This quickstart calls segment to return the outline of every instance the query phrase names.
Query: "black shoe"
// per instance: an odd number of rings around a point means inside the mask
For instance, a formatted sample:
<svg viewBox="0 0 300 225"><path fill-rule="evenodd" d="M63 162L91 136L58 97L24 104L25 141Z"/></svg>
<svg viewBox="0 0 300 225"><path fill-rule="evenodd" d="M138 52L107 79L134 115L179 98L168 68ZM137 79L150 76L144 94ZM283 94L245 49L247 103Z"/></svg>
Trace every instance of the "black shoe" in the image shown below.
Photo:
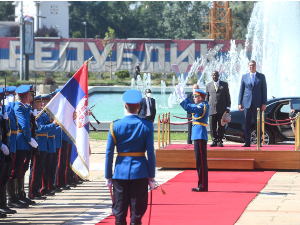
<svg viewBox="0 0 300 225"><path fill-rule="evenodd" d="M76 187L78 186L74 183L70 183L72 184L67 184L66 186L72 187Z"/></svg>
<svg viewBox="0 0 300 225"><path fill-rule="evenodd" d="M208 190L209 189L199 188L192 188L191 191L196 192L207 192Z"/></svg>
<svg viewBox="0 0 300 225"><path fill-rule="evenodd" d="M246 143L241 147L250 147L250 143Z"/></svg>
<svg viewBox="0 0 300 225"><path fill-rule="evenodd" d="M31 199L40 200L44 200L48 197L43 196L39 194L35 195L32 196L34 197L30 197Z"/></svg>
<svg viewBox="0 0 300 225"><path fill-rule="evenodd" d="M10 209L6 206L1 206L0 209L0 213L5 214L13 214L18 212L15 210Z"/></svg>
<svg viewBox="0 0 300 225"><path fill-rule="evenodd" d="M55 194L55 192L49 191L44 195L49 196L54 196Z"/></svg>
<svg viewBox="0 0 300 225"><path fill-rule="evenodd" d="M77 184L82 184L83 182L84 181L77 180L76 179L75 184L79 185Z"/></svg>
<svg viewBox="0 0 300 225"><path fill-rule="evenodd" d="M70 190L71 189L69 185L65 185L67 186L63 186L62 189L63 190Z"/></svg>
<svg viewBox="0 0 300 225"><path fill-rule="evenodd" d="M56 189L52 191L56 192L54 193L61 192L62 192L63 189L59 187L56 187Z"/></svg>
<svg viewBox="0 0 300 225"><path fill-rule="evenodd" d="M222 142L219 142L219 147L224 147Z"/></svg>
<svg viewBox="0 0 300 225"><path fill-rule="evenodd" d="M23 196L19 197L21 196L19 196L18 200L23 203L30 205L32 205L36 204L36 202L29 199Z"/></svg>
<svg viewBox="0 0 300 225"><path fill-rule="evenodd" d="M0 218L6 218L8 216L5 214L1 214L0 212Z"/></svg>
<svg viewBox="0 0 300 225"><path fill-rule="evenodd" d="M9 207L16 208L27 208L30 206L27 204L25 204L21 202L17 199L13 200L9 200L7 204Z"/></svg>
<svg viewBox="0 0 300 225"><path fill-rule="evenodd" d="M214 142L214 140L210 146L211 147L216 147L217 146L217 142Z"/></svg>

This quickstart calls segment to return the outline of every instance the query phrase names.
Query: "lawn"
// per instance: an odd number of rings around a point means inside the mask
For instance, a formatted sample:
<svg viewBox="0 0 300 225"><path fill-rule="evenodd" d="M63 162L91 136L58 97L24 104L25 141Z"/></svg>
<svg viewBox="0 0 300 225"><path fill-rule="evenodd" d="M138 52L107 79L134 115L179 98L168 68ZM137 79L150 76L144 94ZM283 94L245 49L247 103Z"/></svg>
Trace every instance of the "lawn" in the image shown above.
<svg viewBox="0 0 300 225"><path fill-rule="evenodd" d="M99 140L107 140L108 135L108 131L100 131L98 132L90 131L90 139ZM171 132L171 140L187 140L187 132ZM157 140L157 132L154 132L154 140ZM208 135L208 139L211 140L210 135Z"/></svg>

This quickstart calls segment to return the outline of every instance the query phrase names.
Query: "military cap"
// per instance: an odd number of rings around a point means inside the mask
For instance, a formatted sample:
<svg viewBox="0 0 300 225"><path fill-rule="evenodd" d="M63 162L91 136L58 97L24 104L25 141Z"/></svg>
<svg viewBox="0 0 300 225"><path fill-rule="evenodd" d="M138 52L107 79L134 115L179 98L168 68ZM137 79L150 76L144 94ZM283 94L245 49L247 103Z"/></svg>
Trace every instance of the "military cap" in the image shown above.
<svg viewBox="0 0 300 225"><path fill-rule="evenodd" d="M55 96L57 93L56 91L53 92L48 95L51 95L51 98Z"/></svg>
<svg viewBox="0 0 300 225"><path fill-rule="evenodd" d="M33 85L29 85L30 87L29 93L30 92L34 92Z"/></svg>
<svg viewBox="0 0 300 225"><path fill-rule="evenodd" d="M199 96L199 95L203 97L206 97L207 95L207 93L199 89L195 89L195 93L194 94L195 96Z"/></svg>
<svg viewBox="0 0 300 225"><path fill-rule="evenodd" d="M140 91L135 90L131 89L133 90L129 90L124 93L122 99L126 104L129 104L134 105L139 103L142 99L142 95Z"/></svg>
<svg viewBox="0 0 300 225"><path fill-rule="evenodd" d="M42 100L42 99L41 95L36 96L34 99L36 102L41 102Z"/></svg>
<svg viewBox="0 0 300 225"><path fill-rule="evenodd" d="M22 85L18 87L15 91L19 96L23 96L28 94L30 89L30 86L28 85Z"/></svg>
<svg viewBox="0 0 300 225"><path fill-rule="evenodd" d="M7 93L10 94L14 94L16 89L16 86L9 86L11 87L7 87Z"/></svg>
<svg viewBox="0 0 300 225"><path fill-rule="evenodd" d="M49 95L42 96L42 101L50 101L52 99L52 95L48 94Z"/></svg>

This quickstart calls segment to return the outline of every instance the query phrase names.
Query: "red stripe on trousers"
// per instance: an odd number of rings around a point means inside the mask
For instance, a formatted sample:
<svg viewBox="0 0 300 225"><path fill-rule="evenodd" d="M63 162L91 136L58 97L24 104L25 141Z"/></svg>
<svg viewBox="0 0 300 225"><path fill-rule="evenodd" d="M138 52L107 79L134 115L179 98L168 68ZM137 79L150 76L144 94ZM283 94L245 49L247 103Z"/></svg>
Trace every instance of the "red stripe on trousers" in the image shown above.
<svg viewBox="0 0 300 225"><path fill-rule="evenodd" d="M32 188L33 188L33 184L35 169L36 159L36 155L34 155L33 162L33 169L31 182L30 195L32 197L33 197Z"/></svg>
<svg viewBox="0 0 300 225"><path fill-rule="evenodd" d="M57 186L59 186L59 177L60 171L61 157L61 147L59 150L59 159L57 173Z"/></svg>
<svg viewBox="0 0 300 225"><path fill-rule="evenodd" d="M201 166L202 180L202 187L200 188L204 188L204 174L203 159L202 150L201 139L199 139L200 154L201 156Z"/></svg>
<svg viewBox="0 0 300 225"><path fill-rule="evenodd" d="M70 144L68 144L67 153L66 170L65 168L65 184L67 184L67 172L68 168L69 154Z"/></svg>
<svg viewBox="0 0 300 225"><path fill-rule="evenodd" d="M43 190L45 186L44 181L45 177L44 179L44 173L43 171L42 182L42 186L40 190L40 194L42 194L42 190Z"/></svg>
<svg viewBox="0 0 300 225"><path fill-rule="evenodd" d="M26 156L22 165L22 169L20 175L19 179L20 178L22 178L23 168L26 161Z"/></svg>
<svg viewBox="0 0 300 225"><path fill-rule="evenodd" d="M12 179L13 176L15 172L15 164L16 158L16 154L15 152L14 157L13 164L12 171L10 179Z"/></svg>

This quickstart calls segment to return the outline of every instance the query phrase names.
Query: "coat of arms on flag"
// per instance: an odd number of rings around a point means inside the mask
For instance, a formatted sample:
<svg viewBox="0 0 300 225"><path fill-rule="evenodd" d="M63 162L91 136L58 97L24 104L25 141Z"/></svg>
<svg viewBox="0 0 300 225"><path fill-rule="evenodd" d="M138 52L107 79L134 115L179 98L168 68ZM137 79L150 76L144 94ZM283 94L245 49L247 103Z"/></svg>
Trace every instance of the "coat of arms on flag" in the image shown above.
<svg viewBox="0 0 300 225"><path fill-rule="evenodd" d="M79 128L81 128L85 126L85 125L89 123L89 114L88 105L88 101L87 97L83 97L85 98L81 99L76 108L73 114L73 121L75 125Z"/></svg>

